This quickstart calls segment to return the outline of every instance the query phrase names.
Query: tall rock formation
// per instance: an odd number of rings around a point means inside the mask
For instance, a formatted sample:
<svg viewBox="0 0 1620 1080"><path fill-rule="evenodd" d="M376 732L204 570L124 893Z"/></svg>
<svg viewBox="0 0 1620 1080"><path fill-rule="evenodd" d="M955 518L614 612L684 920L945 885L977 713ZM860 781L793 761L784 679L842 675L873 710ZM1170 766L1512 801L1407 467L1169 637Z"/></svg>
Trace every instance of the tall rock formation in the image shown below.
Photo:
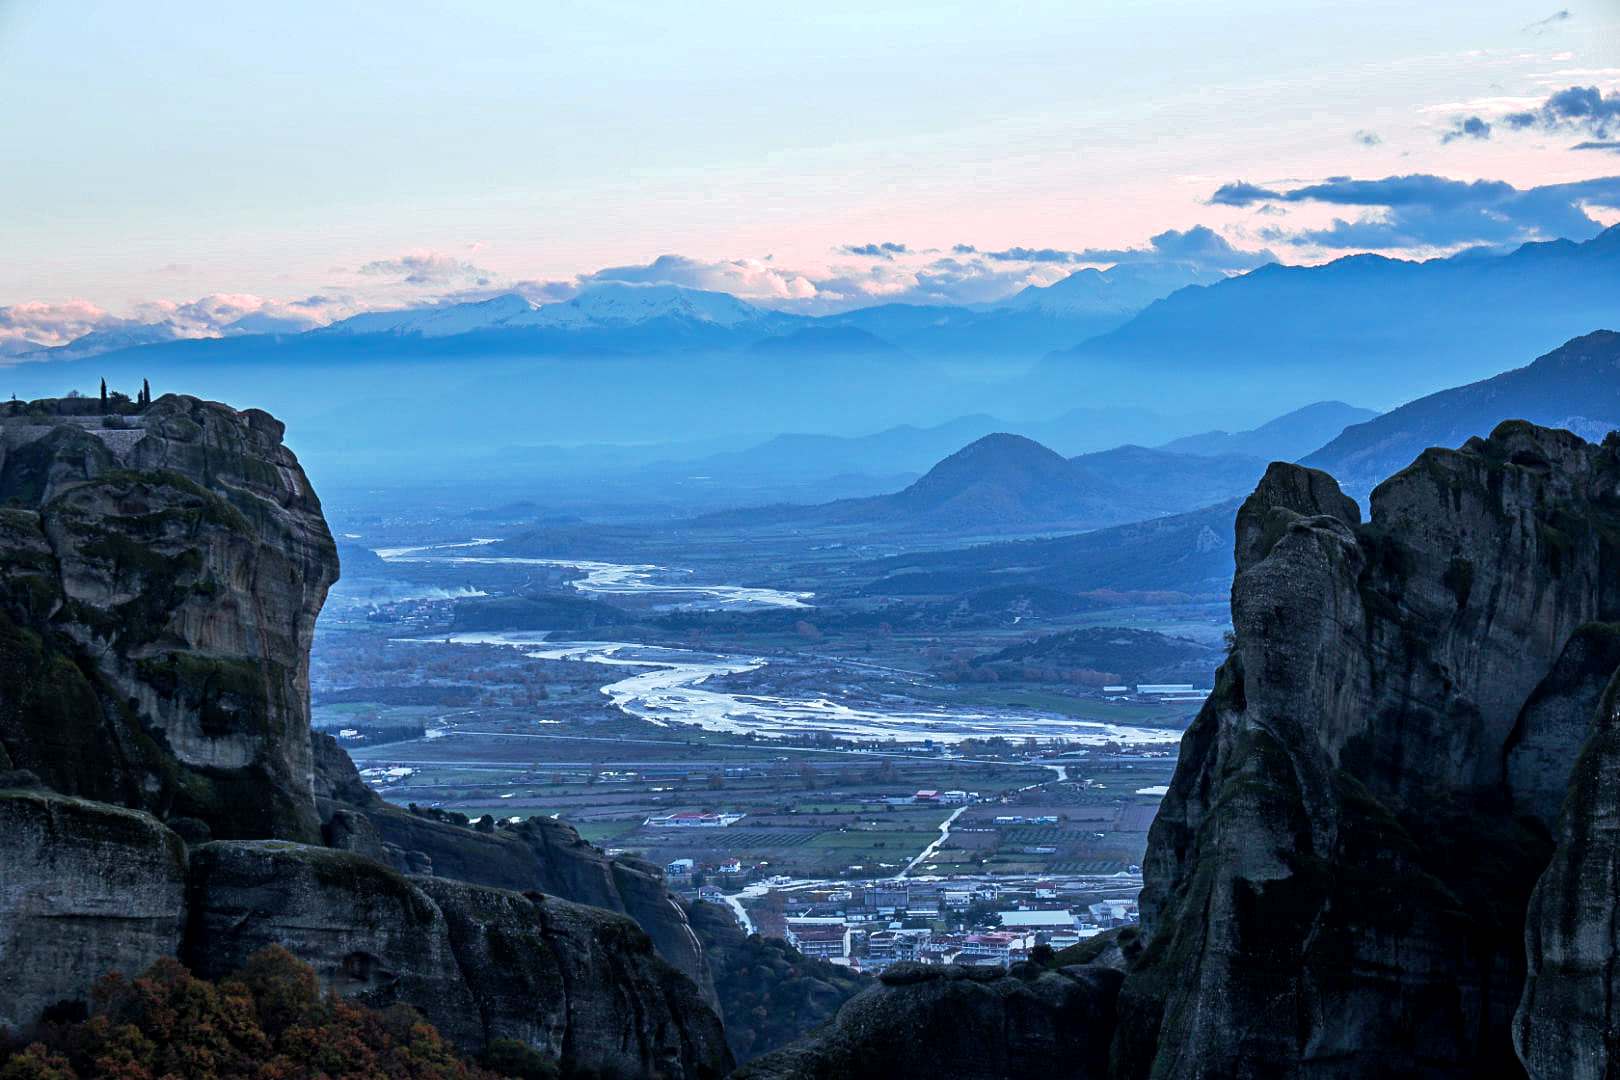
<svg viewBox="0 0 1620 1080"><path fill-rule="evenodd" d="M41 402L0 417L0 755L65 793L203 822L215 837L319 840L309 743L308 654L317 614L338 571L336 551L315 494L282 438L283 426L267 414L169 395L132 417L96 415L90 401Z"/></svg>
<svg viewBox="0 0 1620 1080"><path fill-rule="evenodd" d="M308 652L318 611L339 568L317 499L271 416L175 396L104 417L98 403L78 400L16 404L0 415L0 964L0 1026L25 1031L52 1006L84 1000L93 982L110 970L139 971L159 956L177 955L204 976L223 975L264 945L284 945L310 963L327 989L372 1003L414 1005L470 1052L495 1039L518 1038L575 1075L706 1080L731 1066L701 949L656 872L611 861L556 822L486 834L389 808L365 788L340 748L309 733Z"/></svg>
<svg viewBox="0 0 1620 1080"><path fill-rule="evenodd" d="M1602 625L1620 618L1620 451L1512 421L1455 451L1431 450L1373 491L1368 525L1325 473L1276 464L1238 514L1233 610L1235 644L1211 698L1184 738L1178 768L1151 833L1141 901L1145 950L1124 984L1112 1067L1120 1076L1500 1076L1513 1060L1510 1029L1524 974L1523 925L1530 891L1550 857L1558 804L1594 707L1618 658Z"/></svg>

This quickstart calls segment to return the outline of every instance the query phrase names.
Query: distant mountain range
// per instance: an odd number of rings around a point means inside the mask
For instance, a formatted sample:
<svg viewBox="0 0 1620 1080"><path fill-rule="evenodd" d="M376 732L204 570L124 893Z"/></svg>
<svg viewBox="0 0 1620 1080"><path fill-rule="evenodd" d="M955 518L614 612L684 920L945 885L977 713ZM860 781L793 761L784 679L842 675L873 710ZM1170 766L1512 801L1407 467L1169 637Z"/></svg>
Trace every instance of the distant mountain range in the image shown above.
<svg viewBox="0 0 1620 1080"><path fill-rule="evenodd" d="M1588 241L1530 243L1504 256L1466 256L1415 262L1358 254L1313 268L1272 264L1203 288L1183 289L1153 303L1123 326L1050 356L1031 379L1031 393L1049 395L1059 386L1124 402L1178 404L1183 400L1246 399L1278 405L1327 396L1365 398L1371 390L1393 403L1486 376L1597 327L1620 325L1620 225Z"/></svg>
<svg viewBox="0 0 1620 1080"><path fill-rule="evenodd" d="M391 476L409 479L525 445L670 445L710 441L713 450L732 451L785 431L848 437L900 427L926 429L979 413L1005 421L990 429L1025 434L1068 455L1126 442L1150 445L1220 428L1167 449L1172 453L1289 458L1308 452L1317 429L1354 416L1330 411L1293 432L1252 426L1304 402L1328 399L1392 404L1488 376L1596 327L1620 325L1620 230L1620 225L1584 243L1530 243L1511 253L1413 262L1354 255L1319 267L1270 266L1218 281L1185 266L1133 266L1077 273L989 308L888 304L819 318L767 310L727 294L660 285L600 284L568 301L538 306L519 296L356 317L317 331L242 333L217 339L136 343L147 330L130 327L72 347L8 358L6 389L24 397L94 391L100 379L130 391L148 377L157 393L175 389L226 400L254 399L287 421L290 440L319 475L341 466L360 484ZM918 472L950 451L935 444L932 459L880 465L879 477ZM1085 410L1067 434L1029 421L1066 409ZM1133 432L1107 418L1123 408L1145 425ZM86 348L130 344L89 357ZM1202 416L1192 429L1173 419ZM839 491L871 491L859 481Z"/></svg>
<svg viewBox="0 0 1620 1080"><path fill-rule="evenodd" d="M1155 301L1189 285L1211 285L1225 279L1226 275L1217 271L1199 269L1184 263L1169 262L1153 264L1121 264L1106 270L1082 269L1048 286L1029 286L995 307L1062 317L1111 315L1127 318Z"/></svg>
<svg viewBox="0 0 1620 1080"><path fill-rule="evenodd" d="M604 350L641 349L657 343L764 349L779 352L838 349L862 352L921 349L940 354L1019 354L1032 358L1118 326L1152 302L1186 285L1212 283L1225 275L1170 263L1080 271L1049 287L1029 287L1000 304L968 307L881 304L836 315L809 316L763 308L727 293L671 285L606 282L588 287L570 300L537 304L514 292L474 301L362 313L312 330L288 322L250 317L221 329L218 336L227 339L261 334L318 339L386 336L409 348L437 339L473 336L482 351L520 352L585 346ZM147 345L197 339L169 321L91 333L63 347L7 350L38 359L70 359Z"/></svg>
<svg viewBox="0 0 1620 1080"><path fill-rule="evenodd" d="M856 526L969 534L984 534L1054 528L1089 528L1176 512L1249 490L1265 469L1266 461L1252 457L1187 455L1129 445L1068 459L1025 436L997 433L984 436L939 462L915 482L895 494L839 501L818 506L775 506L705 515L696 522L703 527L756 528Z"/></svg>
<svg viewBox="0 0 1620 1080"><path fill-rule="evenodd" d="M709 515L705 522L729 526L883 524L948 531L1003 530L1053 526L1092 527L1187 510L1249 489L1270 460L1292 460L1334 438L1346 426L1378 415L1340 402L1321 402L1291 412L1252 430L1235 433L1215 431L1174 439L1155 449L1129 443L1129 432L1148 433L1175 423L1142 410L1084 410L1038 425L1009 425L989 415L974 415L929 428L901 427L860 438L802 435L781 435L760 445L668 466L685 474L700 472L707 478L774 476L779 480L850 474L874 476L910 470L927 470L918 480L894 494L838 501L820 506L774 506ZM1091 452L1068 458L1049 447L1088 442ZM1096 440L1106 440L1107 450L1095 450Z"/></svg>
<svg viewBox="0 0 1620 1080"><path fill-rule="evenodd" d="M1520 419L1545 426L1567 428L1589 440L1600 440L1611 430L1620 429L1620 332L1598 331L1575 339L1526 366L1484 380L1426 396L1369 421L1346 428L1342 434L1301 461L1334 475L1348 492L1361 498L1386 477L1409 464L1422 450L1432 446L1457 447L1471 437L1485 436L1503 420Z"/></svg>
<svg viewBox="0 0 1620 1080"><path fill-rule="evenodd" d="M1233 433L1213 431L1183 437L1163 444L1162 449L1176 453L1202 455L1238 454L1272 460L1293 461L1318 448L1348 426L1372 420L1380 414L1376 411L1348 405L1337 401L1315 403L1293 411L1251 430Z"/></svg>
<svg viewBox="0 0 1620 1080"><path fill-rule="evenodd" d="M1233 519L1241 498L1228 498L1209 507L1067 537L991 543L957 550L924 552L878 560L859 569L869 579L862 591L872 595L971 596L982 590L1039 587L1071 593L1165 591L1205 596L1225 592L1232 572ZM1566 428L1592 441L1620 428L1620 333L1600 330L1575 339L1526 366L1488 379L1433 394L1370 420L1351 425L1300 462L1335 475L1346 491L1364 502L1373 487L1406 466L1431 446L1455 447L1511 418ZM1255 430L1290 432L1305 419L1353 415L1357 410L1333 402L1305 408ZM1198 436L1167 445L1232 445L1226 440Z"/></svg>
<svg viewBox="0 0 1620 1080"><path fill-rule="evenodd" d="M592 287L567 301L537 306L518 294L506 294L483 301L395 311L365 313L310 332L315 334L351 336L382 333L400 336L444 337L470 333L554 329L581 330L631 327L660 319L731 328L750 326L762 333L796 324L795 318L766 311L725 293L662 285L636 285L608 283Z"/></svg>
<svg viewBox="0 0 1620 1080"><path fill-rule="evenodd" d="M1014 422L986 414L973 414L928 427L902 425L866 436L848 437L802 433L778 435L762 443L716 453L696 454L669 447L664 461L647 460L658 448L643 448L641 468L649 472L721 480L801 480L846 475L882 476L925 472L966 445L996 432L1017 434L1067 456L1162 440L1176 431L1188 431L1196 419L1164 416L1142 409L1075 409L1047 421ZM1321 402L1290 412L1253 430L1234 433L1211 431L1170 439L1158 448L1173 454L1206 457L1240 456L1289 461L1323 445L1347 426L1379 415L1374 411L1335 402ZM625 448L601 448L606 467L622 471L627 462ZM576 455L571 468L587 467ZM513 448L510 454L523 455L528 451Z"/></svg>

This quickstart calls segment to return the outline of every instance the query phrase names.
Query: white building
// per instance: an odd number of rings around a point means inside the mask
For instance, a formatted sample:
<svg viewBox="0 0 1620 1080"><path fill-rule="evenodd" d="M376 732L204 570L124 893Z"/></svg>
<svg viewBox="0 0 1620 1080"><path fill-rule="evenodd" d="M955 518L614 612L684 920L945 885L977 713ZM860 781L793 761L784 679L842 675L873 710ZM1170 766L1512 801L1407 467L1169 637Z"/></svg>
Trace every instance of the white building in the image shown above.
<svg viewBox="0 0 1620 1080"><path fill-rule="evenodd" d="M741 813L719 813L686 811L648 817L644 822L645 826L663 828L726 827L742 819L745 815Z"/></svg>
<svg viewBox="0 0 1620 1080"><path fill-rule="evenodd" d="M1027 931L1050 930L1074 930L1076 923L1074 917L1068 909L1057 910L1020 911L1007 911L997 912L1001 920L1001 927L1006 930Z"/></svg>

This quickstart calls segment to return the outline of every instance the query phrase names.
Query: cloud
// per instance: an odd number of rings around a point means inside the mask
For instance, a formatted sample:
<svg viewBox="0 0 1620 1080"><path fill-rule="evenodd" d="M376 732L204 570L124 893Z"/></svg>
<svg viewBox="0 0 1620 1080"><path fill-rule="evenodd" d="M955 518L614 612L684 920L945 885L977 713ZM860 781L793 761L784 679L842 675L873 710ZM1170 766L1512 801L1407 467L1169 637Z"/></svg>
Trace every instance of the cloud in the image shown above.
<svg viewBox="0 0 1620 1080"><path fill-rule="evenodd" d="M1370 130L1362 129L1353 133L1352 137L1354 141L1363 146L1368 147L1372 147L1380 145L1383 140L1377 133Z"/></svg>
<svg viewBox="0 0 1620 1080"><path fill-rule="evenodd" d="M1507 244L1563 237L1580 240L1594 236L1603 227L1587 213L1586 206L1620 207L1620 176L1520 189L1501 181L1458 181L1425 173L1372 180L1341 178L1279 191L1241 182L1224 185L1209 200L1218 205L1244 207L1263 202L1304 203L1364 208L1366 212L1354 220L1335 219L1329 227L1288 232L1273 228L1264 234L1270 239L1337 249L1444 249L1477 244Z"/></svg>
<svg viewBox="0 0 1620 1080"><path fill-rule="evenodd" d="M1258 202L1282 199L1280 192L1242 181L1235 181L1223 185L1216 190L1208 201L1211 205L1245 207Z"/></svg>
<svg viewBox="0 0 1620 1080"><path fill-rule="evenodd" d="M1115 249L1093 248L1074 250L1047 248L1012 247L999 250L982 250L967 244L955 244L951 251L957 255L971 255L995 262L1036 264L1077 265L1157 262L1172 261L1196 265L1201 268L1221 271L1252 269L1276 258L1268 251L1250 251L1239 249L1213 230L1201 224L1184 231L1171 229L1151 237L1148 247Z"/></svg>
<svg viewBox="0 0 1620 1080"><path fill-rule="evenodd" d="M28 344L47 347L63 346L90 334L140 333L153 340L304 331L354 310L353 303L323 296L290 301L270 300L250 294L219 293L184 302L157 300L137 304L126 314L115 314L83 298L59 302L28 302L0 307L0 348L14 354Z"/></svg>
<svg viewBox="0 0 1620 1080"><path fill-rule="evenodd" d="M1205 226L1198 225L1185 230L1170 229L1150 237L1148 248L1105 249L1093 248L1076 253L1076 262L1087 263L1139 264L1161 262L1173 262L1208 270L1226 272L1248 270L1276 260L1276 256L1268 250L1253 251L1237 248L1222 235Z"/></svg>
<svg viewBox="0 0 1620 1080"><path fill-rule="evenodd" d="M1054 263L1063 264L1081 261L1078 252L1049 248L1032 248L1017 246L997 251L977 252L985 258L999 262Z"/></svg>
<svg viewBox="0 0 1620 1080"><path fill-rule="evenodd" d="M59 345L100 328L112 317L108 312L88 300L77 299L58 303L40 302L26 302L0 307L0 342L24 343L29 342L40 345Z"/></svg>
<svg viewBox="0 0 1620 1080"><path fill-rule="evenodd" d="M1476 114L1471 116L1455 118L1451 127L1442 134L1441 142L1447 144L1462 139L1488 140L1491 136L1493 125Z"/></svg>
<svg viewBox="0 0 1620 1080"><path fill-rule="evenodd" d="M1604 150L1614 152L1620 152L1620 140L1597 140L1578 143L1570 148L1574 150Z"/></svg>
<svg viewBox="0 0 1620 1080"><path fill-rule="evenodd" d="M813 298L816 294L816 285L807 275L789 271L757 259L741 259L705 261L674 254L665 254L646 264L606 268L578 277L579 286L603 282L618 282L648 284L668 284L710 291L724 291L748 300L776 301Z"/></svg>
<svg viewBox="0 0 1620 1080"><path fill-rule="evenodd" d="M888 263L839 269L816 279L817 297L802 310L836 311L881 302L938 305L978 304L998 301L1031 284L1047 285L1067 274L1051 264L998 262L981 253L956 251L918 265Z"/></svg>
<svg viewBox="0 0 1620 1080"><path fill-rule="evenodd" d="M880 243L868 243L860 245L845 245L837 250L846 255L887 259L892 259L898 255L906 255L911 253L907 245L901 243L887 242Z"/></svg>
<svg viewBox="0 0 1620 1080"><path fill-rule="evenodd" d="M399 256L371 261L359 267L359 273L368 276L394 278L403 284L415 286L440 286L458 285L487 286L495 280L494 274L453 256L430 250L411 252Z"/></svg>
<svg viewBox="0 0 1620 1080"><path fill-rule="evenodd" d="M1515 129L1529 128L1549 132L1563 132L1570 131L1586 133L1597 139L1607 139L1612 132L1620 134L1620 90L1605 94L1595 86L1571 86L1553 93L1538 108L1509 114L1503 118L1506 124Z"/></svg>

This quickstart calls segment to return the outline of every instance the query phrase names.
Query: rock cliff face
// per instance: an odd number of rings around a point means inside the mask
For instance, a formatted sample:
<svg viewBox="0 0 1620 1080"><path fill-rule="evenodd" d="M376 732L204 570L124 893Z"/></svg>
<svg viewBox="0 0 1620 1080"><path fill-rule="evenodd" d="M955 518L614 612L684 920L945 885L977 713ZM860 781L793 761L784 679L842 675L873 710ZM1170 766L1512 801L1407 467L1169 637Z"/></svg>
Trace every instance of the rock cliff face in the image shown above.
<svg viewBox="0 0 1620 1080"><path fill-rule="evenodd" d="M353 764L331 735L314 735L317 805L331 843L387 861L402 872L421 872L519 892L537 891L631 916L651 938L660 955L691 978L711 1004L716 1000L710 966L680 904L668 891L657 868L635 859L609 858L584 840L566 823L541 817L485 833L413 814L381 799L361 781Z"/></svg>
<svg viewBox="0 0 1620 1080"><path fill-rule="evenodd" d="M282 442L283 426L265 413L168 395L129 419L62 415L80 402L49 403L0 418L0 695L0 746L14 767L32 770L57 791L203 822L215 836L318 839L308 733L308 653L317 614L338 569L335 548L308 480Z"/></svg>
<svg viewBox="0 0 1620 1080"><path fill-rule="evenodd" d="M205 977L225 974L262 946L279 943L313 965L327 988L375 1004L412 1004L470 1052L497 1038L519 1038L577 1075L695 1079L719 1076L731 1066L700 947L655 870L611 861L555 821L486 833L413 816L376 798L334 741L309 734L308 651L317 614L337 570L335 550L313 492L269 415L169 396L110 422L79 400L15 406L0 416L0 963L0 1026L25 1030L53 1005L84 1000L93 981L110 970L139 971L162 955L178 955Z"/></svg>
<svg viewBox="0 0 1620 1080"><path fill-rule="evenodd" d="M1620 808L1620 677L1618 673L1606 689L1593 721L1593 730L1577 762L1553 860L1532 896L1527 928L1528 976L1516 1024L1514 1041L1529 1074L1539 1080L1604 1080L1620 1073L1620 1019L1616 1005L1620 991Z"/></svg>
<svg viewBox="0 0 1620 1080"><path fill-rule="evenodd" d="M1513 1059L1510 1032L1524 974L1523 928L1529 893L1551 855L1557 808L1599 696L1617 659L1606 625L1620 618L1620 454L1561 432L1510 422L1456 451L1431 450L1373 492L1369 525L1325 474L1276 464L1238 514L1233 610L1235 645L1208 703L1184 739L1178 768L1150 837L1142 899L1144 952L1124 984L1113 1066L1122 1076L1497 1076Z"/></svg>
<svg viewBox="0 0 1620 1080"><path fill-rule="evenodd" d="M1106 1076L1115 998L1121 976L1117 971L1095 966L1038 971L1026 965L1007 976L999 969L947 968L897 965L881 975L881 985L856 996L841 1008L830 1030L817 1039L764 1056L734 1073L738 1080L890 1080L894 1078L952 1078L956 1080L1003 1080L1026 1077L1044 1080L1099 1080Z"/></svg>
<svg viewBox="0 0 1620 1080"><path fill-rule="evenodd" d="M406 876L355 853L275 841L207 843L193 852L189 922L182 958L202 977L223 977L265 945L280 944L314 967L324 985L374 1006L411 1003L459 1045L476 1047L501 1038L518 1039L579 1071L618 1078L652 1074L689 1079L718 1075L728 1061L719 1017L693 1001L693 984L658 958L645 934L625 917L583 905L430 877Z"/></svg>
<svg viewBox="0 0 1620 1080"><path fill-rule="evenodd" d="M63 1001L82 1000L91 980L112 970L137 971L178 950L184 926L188 851L180 838L147 814L38 790L0 790L0 969L5 972L0 999L0 1029L21 1030L38 1019L42 1011Z"/></svg>

